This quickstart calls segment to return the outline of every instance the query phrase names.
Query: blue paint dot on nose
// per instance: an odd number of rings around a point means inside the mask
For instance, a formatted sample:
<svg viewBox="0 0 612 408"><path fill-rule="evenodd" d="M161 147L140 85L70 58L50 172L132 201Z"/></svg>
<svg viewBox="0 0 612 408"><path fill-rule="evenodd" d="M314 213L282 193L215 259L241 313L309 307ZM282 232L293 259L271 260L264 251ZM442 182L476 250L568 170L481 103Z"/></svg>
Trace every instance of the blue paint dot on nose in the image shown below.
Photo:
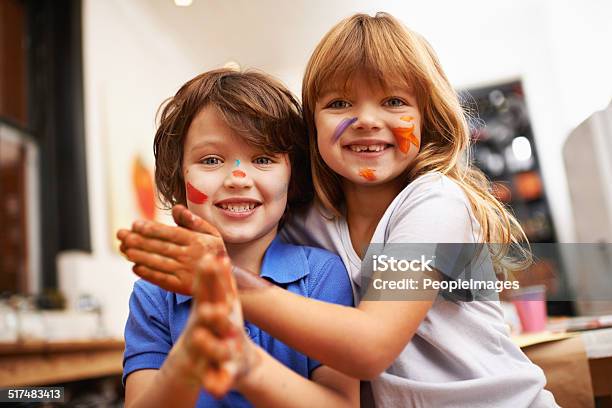
<svg viewBox="0 0 612 408"><path fill-rule="evenodd" d="M239 167L240 165L240 161L238 158L236 161L236 167Z"/></svg>

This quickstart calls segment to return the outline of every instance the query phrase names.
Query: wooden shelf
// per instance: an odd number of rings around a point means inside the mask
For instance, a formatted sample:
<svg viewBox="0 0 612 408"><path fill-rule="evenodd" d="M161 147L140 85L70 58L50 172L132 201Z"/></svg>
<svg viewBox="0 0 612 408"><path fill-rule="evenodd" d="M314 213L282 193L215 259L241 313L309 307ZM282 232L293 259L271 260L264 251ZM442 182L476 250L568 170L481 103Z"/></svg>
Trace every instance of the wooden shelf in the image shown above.
<svg viewBox="0 0 612 408"><path fill-rule="evenodd" d="M106 339L102 340L57 342L32 342L0 344L0 387L13 386L28 386L51 384L121 374L124 345L123 340L113 339Z"/></svg>

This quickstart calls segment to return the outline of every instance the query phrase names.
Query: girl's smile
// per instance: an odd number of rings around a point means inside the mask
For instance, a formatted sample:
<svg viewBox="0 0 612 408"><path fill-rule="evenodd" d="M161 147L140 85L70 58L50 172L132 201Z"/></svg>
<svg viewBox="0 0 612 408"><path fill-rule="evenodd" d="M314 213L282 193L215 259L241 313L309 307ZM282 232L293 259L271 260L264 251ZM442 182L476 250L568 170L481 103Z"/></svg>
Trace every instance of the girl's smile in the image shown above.
<svg viewBox="0 0 612 408"><path fill-rule="evenodd" d="M346 149L349 153L353 154L362 159L367 159L376 158L390 152L394 145L385 141L378 139L373 139L365 138L363 139L358 139L352 142L348 142L342 146L345 151Z"/></svg>

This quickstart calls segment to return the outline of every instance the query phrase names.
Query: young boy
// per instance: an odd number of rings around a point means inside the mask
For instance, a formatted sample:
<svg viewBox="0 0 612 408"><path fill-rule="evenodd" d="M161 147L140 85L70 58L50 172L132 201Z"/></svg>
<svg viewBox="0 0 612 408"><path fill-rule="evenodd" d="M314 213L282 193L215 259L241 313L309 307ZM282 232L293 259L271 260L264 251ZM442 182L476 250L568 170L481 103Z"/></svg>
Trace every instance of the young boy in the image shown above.
<svg viewBox="0 0 612 408"><path fill-rule="evenodd" d="M262 73L217 70L202 74L184 84L163 110L154 145L157 187L167 205L183 204L218 230L233 264L246 270L255 271L272 283L297 294L343 305L352 305L352 293L348 275L339 257L323 250L285 244L275 236L288 206L297 206L310 196L308 156L302 133L304 129L299 105L283 86ZM125 331L124 379L127 407L138 406L249 406L248 401L259 406L354 406L358 404L358 381L327 367L289 348L247 321L243 324L227 261L223 274L202 270L199 261L207 248L192 231L151 222L135 222L131 231L122 229L118 233L126 258L135 263L134 270L140 277L162 269L167 275L165 289L172 288L173 279L186 273L196 277L193 297L173 293L142 280L136 282L130 301L130 312ZM220 327L219 323L232 307L234 320L240 327ZM221 397L230 383L237 388L218 401L201 389L202 384ZM135 249L145 231L156 238ZM173 217L181 225L181 207L175 207ZM239 363L234 366L218 363L225 360ZM214 297L223 292L223 298Z"/></svg>

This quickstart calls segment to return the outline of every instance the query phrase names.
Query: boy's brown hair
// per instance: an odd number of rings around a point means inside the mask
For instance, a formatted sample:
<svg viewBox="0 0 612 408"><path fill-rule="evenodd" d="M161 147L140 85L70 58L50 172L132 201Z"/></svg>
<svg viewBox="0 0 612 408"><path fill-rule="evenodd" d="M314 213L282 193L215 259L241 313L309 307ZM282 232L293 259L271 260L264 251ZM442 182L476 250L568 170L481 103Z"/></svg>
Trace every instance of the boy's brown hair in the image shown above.
<svg viewBox="0 0 612 408"><path fill-rule="evenodd" d="M239 71L231 69L217 69L200 74L183 85L175 95L162 104L159 126L154 139L154 153L156 161L155 178L160 198L166 209L176 204L186 205L186 195L182 169L184 141L190 125L195 116L206 106L215 106L224 121L231 129L242 137L247 144L268 154L288 153L291 167L291 177L288 188L288 208L295 208L312 200L312 185L309 167L309 154L307 137L300 104L291 93L278 81L263 73L254 71Z"/></svg>

